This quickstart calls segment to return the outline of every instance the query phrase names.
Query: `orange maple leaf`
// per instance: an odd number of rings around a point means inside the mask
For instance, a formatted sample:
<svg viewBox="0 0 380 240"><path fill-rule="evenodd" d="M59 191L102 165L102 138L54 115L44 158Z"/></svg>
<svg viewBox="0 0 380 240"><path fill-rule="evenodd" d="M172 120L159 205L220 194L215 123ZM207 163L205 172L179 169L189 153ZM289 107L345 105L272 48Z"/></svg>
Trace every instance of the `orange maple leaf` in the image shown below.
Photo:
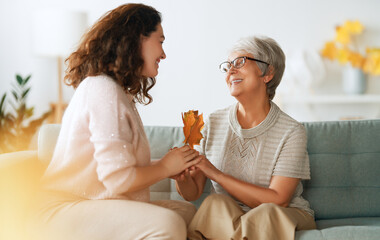
<svg viewBox="0 0 380 240"><path fill-rule="evenodd" d="M182 114L182 118L184 125L183 130L185 138L184 142L182 143L188 144L192 149L194 145L200 145L200 140L204 137L201 133L204 124L203 120L203 116L202 114L198 115L198 111L196 111L190 110L190 111L183 113Z"/></svg>

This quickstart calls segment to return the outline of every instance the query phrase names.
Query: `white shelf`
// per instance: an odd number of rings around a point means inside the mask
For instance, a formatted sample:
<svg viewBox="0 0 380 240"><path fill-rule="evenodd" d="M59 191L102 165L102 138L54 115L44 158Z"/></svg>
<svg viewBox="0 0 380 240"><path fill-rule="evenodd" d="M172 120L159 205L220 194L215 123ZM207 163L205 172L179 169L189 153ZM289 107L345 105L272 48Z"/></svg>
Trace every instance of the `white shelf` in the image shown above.
<svg viewBox="0 0 380 240"><path fill-rule="evenodd" d="M315 95L281 96L281 100L280 104L284 111L299 121L320 121L331 120L354 119L367 119L380 118L380 95L373 94L353 95Z"/></svg>
<svg viewBox="0 0 380 240"><path fill-rule="evenodd" d="M371 103L380 104L380 95L365 94L363 95L320 95L298 96L287 96L281 99L284 104L290 104L288 103L295 104L293 103L300 104L342 104L365 103Z"/></svg>

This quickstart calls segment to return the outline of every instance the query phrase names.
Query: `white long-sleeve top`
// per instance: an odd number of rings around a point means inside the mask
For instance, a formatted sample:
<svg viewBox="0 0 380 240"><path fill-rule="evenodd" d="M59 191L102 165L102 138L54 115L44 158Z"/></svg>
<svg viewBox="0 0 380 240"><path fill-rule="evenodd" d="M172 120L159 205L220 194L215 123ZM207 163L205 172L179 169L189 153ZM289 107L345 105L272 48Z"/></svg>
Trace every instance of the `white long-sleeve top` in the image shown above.
<svg viewBox="0 0 380 240"><path fill-rule="evenodd" d="M150 153L149 144L139 115L132 100L132 96L128 94L112 79L104 74L93 77L88 77L82 81L76 90L64 115L60 132L53 157L42 179L44 189L72 194L90 199L127 199L141 201L149 201L149 188L127 194L126 192L136 177L135 166L145 166L150 164Z"/></svg>

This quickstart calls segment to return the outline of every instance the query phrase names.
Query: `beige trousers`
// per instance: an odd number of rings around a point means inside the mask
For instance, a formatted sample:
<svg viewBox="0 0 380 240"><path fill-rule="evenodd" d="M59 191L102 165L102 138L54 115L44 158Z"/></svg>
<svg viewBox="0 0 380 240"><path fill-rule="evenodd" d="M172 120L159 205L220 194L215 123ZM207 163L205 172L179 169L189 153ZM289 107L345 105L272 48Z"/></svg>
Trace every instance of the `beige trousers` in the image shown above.
<svg viewBox="0 0 380 240"><path fill-rule="evenodd" d="M166 200L162 201L156 201L149 203L127 200L87 200L69 196L57 198L54 194L45 194L39 201L39 212L33 216L28 231L32 240L111 240L134 240L143 239L166 240L186 240L187 225L191 220L197 209L190 203L183 201Z"/></svg>
<svg viewBox="0 0 380 240"><path fill-rule="evenodd" d="M231 240L229 239L240 240L244 239L253 240L294 240L296 230L316 229L316 225L313 217L305 211L295 208L285 208L271 203L263 204L245 213L237 203L230 196L218 194L214 194L207 197L203 202L190 224L188 231L188 238L192 240L206 239Z"/></svg>

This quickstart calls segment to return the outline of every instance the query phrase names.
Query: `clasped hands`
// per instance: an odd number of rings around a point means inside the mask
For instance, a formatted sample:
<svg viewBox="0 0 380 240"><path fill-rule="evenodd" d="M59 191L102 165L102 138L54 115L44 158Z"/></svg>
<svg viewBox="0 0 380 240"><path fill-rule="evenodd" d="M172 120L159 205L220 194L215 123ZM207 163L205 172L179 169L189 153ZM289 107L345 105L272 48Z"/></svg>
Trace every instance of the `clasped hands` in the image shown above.
<svg viewBox="0 0 380 240"><path fill-rule="evenodd" d="M220 172L204 155L200 155L198 151L192 149L187 145L179 148L176 147L171 149L167 154L168 155L173 154L173 157L177 159L169 166L173 171L171 172L177 172L169 177L177 181L186 181L190 178L196 176L197 172L202 171L205 176L211 179L214 179L214 176Z"/></svg>

